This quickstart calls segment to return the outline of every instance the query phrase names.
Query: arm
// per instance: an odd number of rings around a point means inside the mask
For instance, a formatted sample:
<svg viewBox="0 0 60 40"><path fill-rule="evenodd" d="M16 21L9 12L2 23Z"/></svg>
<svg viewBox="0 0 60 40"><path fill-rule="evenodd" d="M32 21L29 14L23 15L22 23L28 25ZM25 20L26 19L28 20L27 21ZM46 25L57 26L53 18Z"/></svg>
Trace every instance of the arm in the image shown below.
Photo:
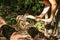
<svg viewBox="0 0 60 40"><path fill-rule="evenodd" d="M48 11L50 9L50 5L49 1L45 0L43 0L43 1L45 5L45 7L42 12L39 16L37 16L35 20L37 21L41 20Z"/></svg>
<svg viewBox="0 0 60 40"><path fill-rule="evenodd" d="M42 18L48 11L50 8L50 4L47 0L43 0L43 1L45 5L45 6L42 12L39 16Z"/></svg>
<svg viewBox="0 0 60 40"><path fill-rule="evenodd" d="M50 6L46 6L43 10L42 13L39 15L42 19L43 17L46 13L47 13L50 8Z"/></svg>
<svg viewBox="0 0 60 40"><path fill-rule="evenodd" d="M49 0L49 1L51 5L51 15L49 19L42 20L49 24L52 22L55 16L55 14L57 6L56 0Z"/></svg>
<svg viewBox="0 0 60 40"><path fill-rule="evenodd" d="M55 16L55 14L57 6L56 0L49 0L49 1L51 5L51 15L49 19L42 20L49 24L51 23ZM37 20L38 21L41 19ZM46 2L46 4L47 4L47 3ZM41 16L40 15L40 17L41 17Z"/></svg>
<svg viewBox="0 0 60 40"><path fill-rule="evenodd" d="M49 1L51 4L51 14L50 18L52 21L55 16L55 14L57 6L56 0L49 0Z"/></svg>

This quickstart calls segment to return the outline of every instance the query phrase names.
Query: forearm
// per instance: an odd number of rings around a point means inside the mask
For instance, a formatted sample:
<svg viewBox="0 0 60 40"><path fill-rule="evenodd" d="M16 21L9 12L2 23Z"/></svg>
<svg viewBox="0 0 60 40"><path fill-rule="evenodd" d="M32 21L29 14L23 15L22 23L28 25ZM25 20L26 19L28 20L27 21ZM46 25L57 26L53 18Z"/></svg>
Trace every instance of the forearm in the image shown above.
<svg viewBox="0 0 60 40"><path fill-rule="evenodd" d="M57 4L53 4L55 5L52 5L51 10L51 14L50 19L52 19L52 21L55 16L55 13L57 8Z"/></svg>
<svg viewBox="0 0 60 40"><path fill-rule="evenodd" d="M42 17L47 13L50 8L50 6L46 6L43 10L41 14L38 16Z"/></svg>

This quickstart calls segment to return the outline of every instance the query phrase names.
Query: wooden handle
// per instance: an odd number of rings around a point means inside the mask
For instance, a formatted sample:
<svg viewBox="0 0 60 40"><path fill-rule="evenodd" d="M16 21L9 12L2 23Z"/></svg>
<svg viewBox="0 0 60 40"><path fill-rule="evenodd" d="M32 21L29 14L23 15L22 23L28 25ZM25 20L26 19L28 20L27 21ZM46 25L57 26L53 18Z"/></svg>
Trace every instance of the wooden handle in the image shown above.
<svg viewBox="0 0 60 40"><path fill-rule="evenodd" d="M27 18L35 19L35 17L31 15L28 15Z"/></svg>

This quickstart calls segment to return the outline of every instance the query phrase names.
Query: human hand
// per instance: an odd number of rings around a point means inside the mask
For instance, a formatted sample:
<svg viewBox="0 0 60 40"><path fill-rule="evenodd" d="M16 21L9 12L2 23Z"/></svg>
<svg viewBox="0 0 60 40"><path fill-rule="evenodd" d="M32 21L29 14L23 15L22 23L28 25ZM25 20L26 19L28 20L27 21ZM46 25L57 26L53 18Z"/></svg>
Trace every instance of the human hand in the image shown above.
<svg viewBox="0 0 60 40"><path fill-rule="evenodd" d="M45 23L49 24L54 20L50 19L43 19L41 20L45 22Z"/></svg>
<svg viewBox="0 0 60 40"><path fill-rule="evenodd" d="M40 21L42 18L43 17L37 16L35 19L35 21Z"/></svg>

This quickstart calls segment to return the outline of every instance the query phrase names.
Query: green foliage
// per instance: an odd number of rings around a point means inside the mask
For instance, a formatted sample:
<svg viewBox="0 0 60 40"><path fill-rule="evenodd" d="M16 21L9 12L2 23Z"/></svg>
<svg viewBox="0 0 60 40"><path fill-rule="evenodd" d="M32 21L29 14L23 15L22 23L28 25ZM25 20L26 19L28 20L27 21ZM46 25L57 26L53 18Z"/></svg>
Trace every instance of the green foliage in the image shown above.
<svg viewBox="0 0 60 40"><path fill-rule="evenodd" d="M44 25L45 26L43 21L40 21L36 22L36 21L32 19L28 19L27 21L31 24L36 26L37 29L44 29Z"/></svg>
<svg viewBox="0 0 60 40"><path fill-rule="evenodd" d="M6 22L7 24L11 24L11 20L9 19L7 19Z"/></svg>
<svg viewBox="0 0 60 40"><path fill-rule="evenodd" d="M31 24L34 25L35 23L36 22L32 19L28 19L27 21Z"/></svg>
<svg viewBox="0 0 60 40"><path fill-rule="evenodd" d="M39 22L37 23L36 24L37 28L41 29L42 28L42 24Z"/></svg>
<svg viewBox="0 0 60 40"><path fill-rule="evenodd" d="M4 13L0 12L0 16L4 15L2 14Z"/></svg>
<svg viewBox="0 0 60 40"><path fill-rule="evenodd" d="M38 10L37 11L41 12L42 9L41 8L45 5L40 1L37 3L33 6L32 5L32 10L34 11ZM40 2L41 2L41 3L40 4Z"/></svg>
<svg viewBox="0 0 60 40"><path fill-rule="evenodd" d="M4 6L0 5L0 9L2 9L2 7Z"/></svg>
<svg viewBox="0 0 60 40"><path fill-rule="evenodd" d="M7 20L6 18L6 23L10 25L11 25L14 20L16 23L16 18L8 18Z"/></svg>
<svg viewBox="0 0 60 40"><path fill-rule="evenodd" d="M25 0L25 5L29 5L34 1L31 0Z"/></svg>
<svg viewBox="0 0 60 40"><path fill-rule="evenodd" d="M4 17L6 20L7 21L7 24L11 24L13 20L17 20L15 19L16 18L16 16L14 16L15 13L16 13L18 16L19 14L25 14L27 12L33 15L39 15L41 12L43 10L44 4L41 0L2 0L0 1L0 16ZM6 17L8 17L10 15L10 17L7 20ZM14 17L11 17L13 15ZM34 21L33 24L34 24ZM14 12L16 12L14 13ZM32 21L30 23L32 22Z"/></svg>
<svg viewBox="0 0 60 40"><path fill-rule="evenodd" d="M43 29L44 27L44 23L41 21L40 21L35 24L38 29Z"/></svg>

